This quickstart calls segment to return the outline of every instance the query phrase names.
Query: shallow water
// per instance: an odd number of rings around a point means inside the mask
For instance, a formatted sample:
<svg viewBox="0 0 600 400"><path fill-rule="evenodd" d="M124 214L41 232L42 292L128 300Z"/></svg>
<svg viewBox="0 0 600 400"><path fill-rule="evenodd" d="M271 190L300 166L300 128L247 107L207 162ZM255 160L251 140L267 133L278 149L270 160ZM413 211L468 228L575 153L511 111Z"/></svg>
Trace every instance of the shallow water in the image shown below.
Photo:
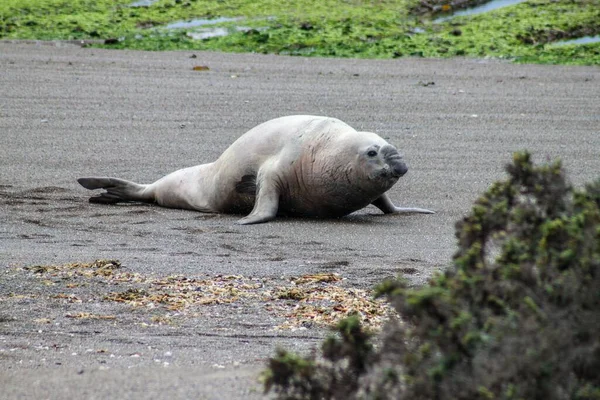
<svg viewBox="0 0 600 400"><path fill-rule="evenodd" d="M433 21L435 23L439 23L447 21L455 17L462 16L476 15L494 10L505 7L517 4L527 1L528 0L494 0L478 6L457 11L449 15L438 18Z"/></svg>
<svg viewBox="0 0 600 400"><path fill-rule="evenodd" d="M244 19L243 17L233 17L235 18L227 17L217 17L219 18L205 19L195 19L187 21L179 21L171 23L165 26L166 29L182 29L198 27L208 25L212 25L225 22L229 22L238 21Z"/></svg>
<svg viewBox="0 0 600 400"><path fill-rule="evenodd" d="M587 44L600 42L600 35L595 35L597 36L587 36L574 39L554 42L551 44L554 46L572 45L581 44Z"/></svg>

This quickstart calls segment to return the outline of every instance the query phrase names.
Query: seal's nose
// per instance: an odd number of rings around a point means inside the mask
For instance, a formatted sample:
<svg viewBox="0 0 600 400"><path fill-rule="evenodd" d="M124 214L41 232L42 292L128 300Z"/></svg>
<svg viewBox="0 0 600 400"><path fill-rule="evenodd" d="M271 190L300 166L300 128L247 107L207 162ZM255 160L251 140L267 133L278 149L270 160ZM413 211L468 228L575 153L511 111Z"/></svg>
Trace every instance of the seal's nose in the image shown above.
<svg viewBox="0 0 600 400"><path fill-rule="evenodd" d="M401 161L398 161L390 166L394 175L400 177L404 175L408 170L408 169L405 163Z"/></svg>

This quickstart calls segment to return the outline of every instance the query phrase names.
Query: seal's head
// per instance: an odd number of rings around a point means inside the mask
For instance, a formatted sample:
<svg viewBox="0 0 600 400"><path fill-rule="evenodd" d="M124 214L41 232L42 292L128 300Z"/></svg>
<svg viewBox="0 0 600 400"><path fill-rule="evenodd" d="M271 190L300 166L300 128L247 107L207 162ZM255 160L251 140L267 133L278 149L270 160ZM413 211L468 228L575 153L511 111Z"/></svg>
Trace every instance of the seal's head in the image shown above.
<svg viewBox="0 0 600 400"><path fill-rule="evenodd" d="M363 179L375 185L384 187L388 189L396 183L399 178L405 174L408 170L407 166L402 157L396 148L374 133L365 132L361 132L361 136L365 139L361 145L356 148L356 162L359 166L358 171L362 171Z"/></svg>
<svg viewBox="0 0 600 400"><path fill-rule="evenodd" d="M408 171L408 169L402 157L394 146L387 144L381 145L372 145L361 152L359 158L365 169L368 174L369 179L376 180L394 180L394 182Z"/></svg>

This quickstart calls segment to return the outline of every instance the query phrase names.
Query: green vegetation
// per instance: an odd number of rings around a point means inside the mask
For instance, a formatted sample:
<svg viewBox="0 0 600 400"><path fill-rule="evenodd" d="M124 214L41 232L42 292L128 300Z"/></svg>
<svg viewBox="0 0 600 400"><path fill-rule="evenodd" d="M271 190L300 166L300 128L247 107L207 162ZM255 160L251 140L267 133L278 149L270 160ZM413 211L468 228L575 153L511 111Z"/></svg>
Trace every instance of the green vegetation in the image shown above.
<svg viewBox="0 0 600 400"><path fill-rule="evenodd" d="M434 277L426 287L409 289L401 280L383 282L378 289L379 294L387 297L398 312L403 322L392 322L382 334L377 347L371 345L372 339L353 317L339 323L336 334L323 343L320 354L303 357L281 350L271 359L264 376L266 389L276 392L280 399L478 399L600 399L600 337L598 330L600 319L600 179L581 190L575 190L567 184L560 162L539 166L533 165L527 152L514 154L514 162L506 167L510 178L495 184L476 201L470 214L457 224L458 251L449 270Z"/></svg>
<svg viewBox="0 0 600 400"><path fill-rule="evenodd" d="M157 50L187 49L269 53L314 56L389 58L405 56L439 57L462 56L482 57L489 56L527 62L600 65L600 43L557 47L546 45L552 40L600 34L600 0L535 0L468 17L457 17L445 22L433 23L437 12L425 9L421 0L390 0L374 2L332 0L302 0L291 2L267 0L159 0L147 6L132 7L133 0L3 0L0 4L0 39L83 40L97 39L92 45L124 49ZM172 22L198 18L213 19L218 17L241 18L234 21L183 29L165 29L165 25ZM224 29L228 35L203 39L191 38L194 31L216 27ZM481 3L481 0L431 0L426 3L460 7Z"/></svg>

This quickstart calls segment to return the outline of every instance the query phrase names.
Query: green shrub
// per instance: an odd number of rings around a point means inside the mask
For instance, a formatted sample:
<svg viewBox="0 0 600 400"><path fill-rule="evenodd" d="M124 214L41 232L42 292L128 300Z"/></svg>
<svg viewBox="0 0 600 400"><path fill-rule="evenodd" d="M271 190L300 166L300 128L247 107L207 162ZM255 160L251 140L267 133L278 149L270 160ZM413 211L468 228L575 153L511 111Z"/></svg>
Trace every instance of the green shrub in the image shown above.
<svg viewBox="0 0 600 400"><path fill-rule="evenodd" d="M377 349L370 346L371 338L360 327L357 320L344 321L337 327L338 333L323 344L320 354L302 357L281 350L271 361L265 376L265 389L275 391L280 399L570 399L600 399L600 179L578 191L567 184L560 162L539 166L533 166L528 152L514 154L513 163L507 166L508 179L494 184L475 203L470 214L457 224L458 247L452 267L442 274L437 275L423 288L408 288L401 280L385 281L377 287L378 294L386 296L402 318L398 321L392 321L377 340Z"/></svg>

